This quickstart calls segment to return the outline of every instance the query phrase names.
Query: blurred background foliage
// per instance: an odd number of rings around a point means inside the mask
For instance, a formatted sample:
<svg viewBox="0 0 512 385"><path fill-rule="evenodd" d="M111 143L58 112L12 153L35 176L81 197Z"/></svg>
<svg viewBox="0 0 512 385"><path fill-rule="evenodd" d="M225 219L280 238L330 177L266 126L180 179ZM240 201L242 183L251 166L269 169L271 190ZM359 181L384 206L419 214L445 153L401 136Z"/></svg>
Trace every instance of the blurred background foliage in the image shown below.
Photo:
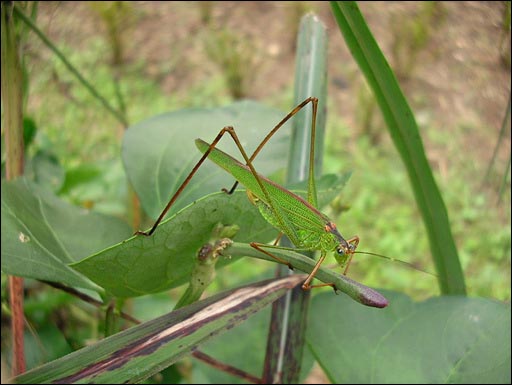
<svg viewBox="0 0 512 385"><path fill-rule="evenodd" d="M328 27L330 38L327 132L324 173L354 172L343 193L325 211L335 218L344 235L361 237L360 248L403 260L433 272L425 230L400 159L387 134L376 103L338 32L327 2L114 2L47 2L26 4L27 14L32 12L36 24L106 99L122 112L128 125L163 112L184 108L220 106L241 98L255 99L288 112L292 107L296 30L302 14L314 10ZM396 74L416 117L433 171L447 206L470 296L481 296L510 301L510 2L396 2L389 4L363 2L359 6ZM120 158L121 139L126 126L101 106L36 35L20 28L26 93L27 173L71 203L132 221L130 192ZM439 293L434 278L402 266L359 254L349 274L370 286L398 290L420 299ZM28 280L26 312L34 322L49 317L60 323L71 317L79 322L72 327L97 330L85 305L79 305L66 294L40 290L41 284ZM247 278L253 273L254 260L243 260L224 269L215 283L223 287ZM74 339L95 334L83 329L79 332L67 330L68 344L75 347L84 343ZM66 348L48 344L42 351L51 356L64 354L47 350ZM170 305L158 297L153 301L168 310ZM258 264L262 270L273 266ZM48 335L56 334L49 326Z"/></svg>

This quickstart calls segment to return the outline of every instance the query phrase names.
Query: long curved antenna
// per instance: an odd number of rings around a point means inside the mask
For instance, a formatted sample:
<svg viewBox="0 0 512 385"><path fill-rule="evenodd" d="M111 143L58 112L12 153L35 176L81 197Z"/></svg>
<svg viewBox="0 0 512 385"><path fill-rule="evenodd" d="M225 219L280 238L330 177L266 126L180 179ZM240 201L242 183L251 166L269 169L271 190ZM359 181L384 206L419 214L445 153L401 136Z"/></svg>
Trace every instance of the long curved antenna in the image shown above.
<svg viewBox="0 0 512 385"><path fill-rule="evenodd" d="M390 257L376 253L363 251L354 251L354 253L365 254L374 256L389 260L390 261L403 264L415 270L419 271L437 278L439 278L437 274L422 269L415 266L411 263L398 259Z"/></svg>

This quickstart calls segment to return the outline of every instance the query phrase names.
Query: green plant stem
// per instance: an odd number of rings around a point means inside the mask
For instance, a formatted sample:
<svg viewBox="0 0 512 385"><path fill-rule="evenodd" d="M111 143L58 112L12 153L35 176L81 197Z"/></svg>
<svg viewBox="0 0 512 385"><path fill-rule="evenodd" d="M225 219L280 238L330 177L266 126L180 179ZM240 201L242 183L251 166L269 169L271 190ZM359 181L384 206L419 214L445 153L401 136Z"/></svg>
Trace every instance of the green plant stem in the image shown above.
<svg viewBox="0 0 512 385"><path fill-rule="evenodd" d="M25 23L29 26L32 30L63 63L68 69L90 93L117 119L124 127L129 126L123 114L115 109L81 74L67 59L65 56L29 18L15 4L14 9L14 13Z"/></svg>
<svg viewBox="0 0 512 385"><path fill-rule="evenodd" d="M105 333L104 331L105 337L107 337L113 335L118 331L118 317L116 313L116 305L115 300L111 300L111 301L108 305L106 310L105 323Z"/></svg>
<svg viewBox="0 0 512 385"><path fill-rule="evenodd" d="M346 294L356 301L364 305L372 307L382 308L388 306L388 301L381 294L374 290L341 274L327 268L320 267L315 276L315 278L325 283L333 283L338 291ZM290 264L295 269L306 273L310 273L315 265L316 261L304 255L291 250L272 248L272 254L277 257ZM235 242L223 251L222 255L239 256L244 256L266 260L275 263L275 259L253 248L248 244ZM304 291L301 287L300 290Z"/></svg>

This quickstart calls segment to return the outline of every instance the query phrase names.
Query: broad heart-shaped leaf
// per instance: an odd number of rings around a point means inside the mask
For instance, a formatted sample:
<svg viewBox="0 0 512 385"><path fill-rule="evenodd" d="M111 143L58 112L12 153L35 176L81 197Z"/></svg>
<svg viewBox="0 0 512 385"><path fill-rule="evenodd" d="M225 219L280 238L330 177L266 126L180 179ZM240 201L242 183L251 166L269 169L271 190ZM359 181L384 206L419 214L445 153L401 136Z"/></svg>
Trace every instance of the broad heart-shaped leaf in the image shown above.
<svg viewBox="0 0 512 385"><path fill-rule="evenodd" d="M143 208L150 217L156 219L171 197L199 159L201 155L193 142L197 137L211 143L222 128L226 126L234 127L242 144L249 156L259 143L278 122L284 117L285 113L252 101L243 101L221 108L191 108L163 114L141 122L128 128L123 139L122 157L127 174L141 201ZM224 188L230 188L235 181L230 175L208 160L206 160L169 212L174 213L195 200L210 193L217 192ZM288 150L289 129L286 124L270 140L256 159L255 166L259 173L268 176L277 171L285 168ZM227 133L219 144L219 148L241 160L242 158L232 139Z"/></svg>
<svg viewBox="0 0 512 385"><path fill-rule="evenodd" d="M248 199L244 191L236 191L233 195L228 195L222 192L211 194L193 203L162 223L150 237L135 236L71 265L75 269L117 297L130 297L163 291L187 282L194 266L198 250L211 239L212 231L217 224L230 225L236 224L241 228L233 239L237 242L267 242L276 237L278 232L263 218L257 209ZM317 183L325 189L319 192L319 203L324 205L336 196L344 185L349 176L324 175ZM230 259L222 258L217 265L218 267L230 262ZM305 190L295 191L301 195L305 194Z"/></svg>
<svg viewBox="0 0 512 385"><path fill-rule="evenodd" d="M81 209L64 202L47 190L24 178L20 178L10 182L2 181L1 214L1 264L3 273L38 279L60 282L72 286L86 288L98 291L101 290L97 285L68 266L69 263L78 261L82 258L106 247L127 237L131 232L129 226L119 219Z"/></svg>
<svg viewBox="0 0 512 385"><path fill-rule="evenodd" d="M277 299L304 280L305 275L294 275L284 278L264 281L218 294L104 339L99 342L35 369L29 371L13 379L15 383L130 383L139 382L179 360L203 343L216 335L232 328ZM251 345L244 348L251 349Z"/></svg>
<svg viewBox="0 0 512 385"><path fill-rule="evenodd" d="M390 301L388 308L379 310L361 306L345 298L336 298L328 293L316 295L313 300L307 334L308 343L320 365L333 383L511 383L511 353L510 334L511 310L510 305L484 299L455 296L436 297L423 302L415 303L402 294L380 290Z"/></svg>

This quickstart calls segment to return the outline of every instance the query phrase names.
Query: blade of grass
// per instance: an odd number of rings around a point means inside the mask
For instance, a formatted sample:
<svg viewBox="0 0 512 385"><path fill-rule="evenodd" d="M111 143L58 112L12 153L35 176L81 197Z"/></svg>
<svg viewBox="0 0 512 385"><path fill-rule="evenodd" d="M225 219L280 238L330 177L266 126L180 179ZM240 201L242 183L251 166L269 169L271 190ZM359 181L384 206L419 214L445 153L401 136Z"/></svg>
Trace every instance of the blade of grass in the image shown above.
<svg viewBox="0 0 512 385"><path fill-rule="evenodd" d="M449 222L447 211L439 190L434 179L430 166L426 158L422 142L414 116L387 61L379 48L356 3L350 2L331 2L332 11L340 29L349 48L374 93L382 112L392 139L406 167L411 184L428 233L431 251L439 278L438 282L443 294L466 294L463 274Z"/></svg>

